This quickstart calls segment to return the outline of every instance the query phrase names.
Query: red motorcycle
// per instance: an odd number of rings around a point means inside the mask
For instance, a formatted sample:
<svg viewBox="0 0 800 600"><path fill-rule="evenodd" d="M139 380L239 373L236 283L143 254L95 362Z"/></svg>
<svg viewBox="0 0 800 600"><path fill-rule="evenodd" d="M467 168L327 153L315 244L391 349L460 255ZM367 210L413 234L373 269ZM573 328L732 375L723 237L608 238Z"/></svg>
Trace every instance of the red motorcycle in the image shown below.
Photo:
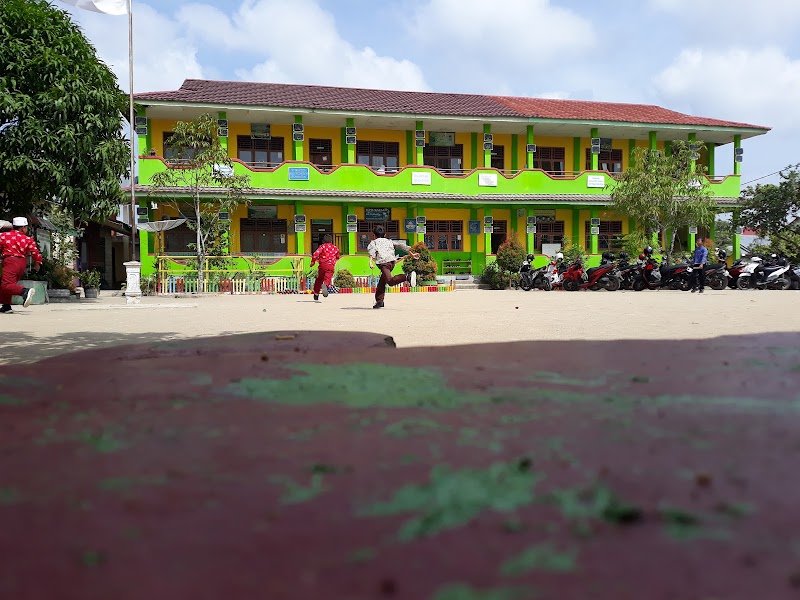
<svg viewBox="0 0 800 600"><path fill-rule="evenodd" d="M563 288L567 291L577 291L581 289L590 289L594 291L605 289L609 291L616 291L620 289L621 281L617 273L615 264L612 257L603 255L604 262L600 266L591 268L584 273L581 261L577 261L563 274Z"/></svg>

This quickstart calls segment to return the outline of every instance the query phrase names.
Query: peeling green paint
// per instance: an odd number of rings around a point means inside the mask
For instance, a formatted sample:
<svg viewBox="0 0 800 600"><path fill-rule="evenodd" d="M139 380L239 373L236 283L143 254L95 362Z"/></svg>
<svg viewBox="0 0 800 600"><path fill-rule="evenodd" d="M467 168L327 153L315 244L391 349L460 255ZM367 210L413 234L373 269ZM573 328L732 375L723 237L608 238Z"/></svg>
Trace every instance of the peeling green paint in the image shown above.
<svg viewBox="0 0 800 600"><path fill-rule="evenodd" d="M526 587L509 587L491 588L480 590L466 584L458 583L454 583L445 585L437 590L430 600L529 600L536 597L534 588Z"/></svg>
<svg viewBox="0 0 800 600"><path fill-rule="evenodd" d="M0 406L21 406L26 403L24 399L18 398L3 394L0 394Z"/></svg>
<svg viewBox="0 0 800 600"><path fill-rule="evenodd" d="M384 428L384 434L395 437L399 437L403 438L412 436L423 435L437 431L448 431L450 428L441 424L435 420L424 418L407 418L388 425Z"/></svg>
<svg viewBox="0 0 800 600"><path fill-rule="evenodd" d="M528 548L518 555L503 563L500 570L502 575L509 576L521 575L530 571L570 572L575 570L578 553L577 549L573 548L561 551L551 544L546 542Z"/></svg>
<svg viewBox="0 0 800 600"><path fill-rule="evenodd" d="M312 500L321 494L325 489L323 484L324 478L322 474L316 473L311 476L309 486L305 487L288 477L278 475L270 477L271 483L284 486L284 492L280 499L281 503L287 505L303 503Z"/></svg>

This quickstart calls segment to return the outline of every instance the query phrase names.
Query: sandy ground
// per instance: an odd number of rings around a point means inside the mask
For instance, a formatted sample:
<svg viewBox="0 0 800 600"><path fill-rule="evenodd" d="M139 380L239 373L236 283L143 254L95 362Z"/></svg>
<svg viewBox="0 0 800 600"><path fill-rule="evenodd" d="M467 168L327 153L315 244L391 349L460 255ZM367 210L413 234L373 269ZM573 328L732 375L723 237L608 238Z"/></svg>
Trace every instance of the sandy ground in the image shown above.
<svg viewBox="0 0 800 600"><path fill-rule="evenodd" d="M800 313L797 309L800 291L706 291L703 296L675 291L615 292L564 292L467 290L448 293L388 294L385 309L373 311L371 294L332 295L316 304L309 295L173 297L143 298L139 306L127 306L124 297L105 296L96 301L83 300L79 303L16 307L13 314L0 315L0 364L27 362L69 351L115 345L152 342L171 339L283 330L325 330L382 333L394 337L398 347L444 345L510 341L576 339L694 339L733 334L800 331Z"/></svg>

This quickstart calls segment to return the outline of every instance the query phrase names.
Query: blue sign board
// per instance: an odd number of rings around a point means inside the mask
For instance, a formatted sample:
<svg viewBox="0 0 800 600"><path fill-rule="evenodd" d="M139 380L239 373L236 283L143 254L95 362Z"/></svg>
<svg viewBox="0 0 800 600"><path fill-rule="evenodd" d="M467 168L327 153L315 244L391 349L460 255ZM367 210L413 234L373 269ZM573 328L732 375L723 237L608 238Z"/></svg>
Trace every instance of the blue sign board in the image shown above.
<svg viewBox="0 0 800 600"><path fill-rule="evenodd" d="M309 167L288 167L288 179L291 181L309 181Z"/></svg>
<svg viewBox="0 0 800 600"><path fill-rule="evenodd" d="M416 224L416 220L413 218L408 218L404 220L404 231L407 233L415 233L417 225Z"/></svg>
<svg viewBox="0 0 800 600"><path fill-rule="evenodd" d="M477 220L468 220L468 234L481 234L481 221Z"/></svg>
<svg viewBox="0 0 800 600"><path fill-rule="evenodd" d="M364 219L368 221L387 221L391 220L391 208L384 208L364 207L365 215Z"/></svg>

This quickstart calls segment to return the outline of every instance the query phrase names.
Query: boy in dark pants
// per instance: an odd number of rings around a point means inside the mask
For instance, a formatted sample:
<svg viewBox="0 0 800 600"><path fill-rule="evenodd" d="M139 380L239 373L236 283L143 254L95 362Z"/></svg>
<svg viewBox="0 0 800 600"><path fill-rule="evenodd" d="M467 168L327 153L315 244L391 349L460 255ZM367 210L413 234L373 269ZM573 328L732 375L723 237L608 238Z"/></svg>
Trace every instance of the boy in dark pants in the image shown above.
<svg viewBox="0 0 800 600"><path fill-rule="evenodd" d="M410 251L409 247L403 241L385 239L385 230L383 226L379 225L374 228L375 239L369 245L367 250L370 257L370 269L375 264L379 268L381 275L376 288L374 309L384 308L384 302L386 285L393 286L408 280L413 288L416 284L416 272L414 271L409 275L404 274L392 275L392 268L405 257L399 258L395 255L395 246L407 252L414 258L418 258L419 254Z"/></svg>
<svg viewBox="0 0 800 600"><path fill-rule="evenodd" d="M703 294L705 281L705 266L707 262L708 254L708 249L704 246L705 238L698 238L696 242L696 247L693 254L693 270L691 276L691 292L693 293L699 289L699 293Z"/></svg>
<svg viewBox="0 0 800 600"><path fill-rule="evenodd" d="M340 250L332 243L333 237L329 234L325 234L323 238L323 242L313 254L312 257L311 266L318 262L319 263L318 272L314 285L313 292L313 297L315 301L319 300L320 290L325 298L328 296L329 288L332 284L332 279L334 272L336 262L340 259Z"/></svg>

